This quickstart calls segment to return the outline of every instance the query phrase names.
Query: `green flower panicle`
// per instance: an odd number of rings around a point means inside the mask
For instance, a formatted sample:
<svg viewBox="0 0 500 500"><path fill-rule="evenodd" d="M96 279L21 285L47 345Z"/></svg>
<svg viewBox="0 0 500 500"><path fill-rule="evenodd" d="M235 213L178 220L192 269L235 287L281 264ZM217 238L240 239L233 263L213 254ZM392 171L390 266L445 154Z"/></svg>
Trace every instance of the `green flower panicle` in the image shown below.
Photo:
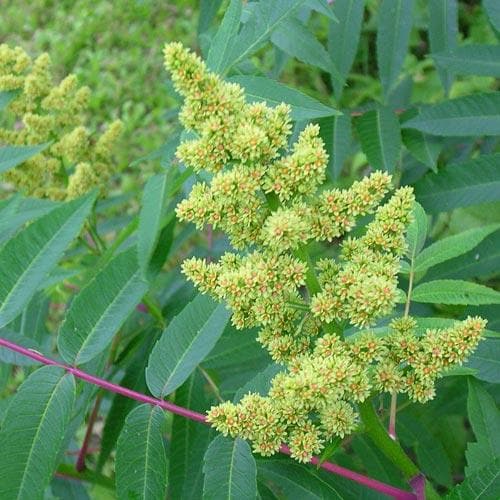
<svg viewBox="0 0 500 500"><path fill-rule="evenodd" d="M27 195L58 200L77 197L96 187L104 193L107 182L116 169L113 159L113 152L124 127L119 119L114 121L100 137L94 137L84 124L90 96L90 89L79 86L75 75L70 75L54 86L50 57L46 53L33 60L20 47L12 48L2 43L0 47L0 92L14 92L13 98L7 106L7 117L15 126L0 128L0 144L19 146L35 145L51 142L49 147L17 167L2 174L2 179Z"/></svg>
<svg viewBox="0 0 500 500"><path fill-rule="evenodd" d="M238 329L258 327L258 340L284 369L273 378L268 395L249 393L236 403L226 402L211 408L206 419L221 433L251 440L255 451L268 457L287 442L294 458L305 463L335 437L343 438L357 428L357 406L376 392L406 393L412 401L425 402L433 397L435 380L450 368L464 361L480 341L486 322L480 318L469 318L445 330L429 330L422 336L416 336L416 321L406 316L392 321L389 334L381 337L369 331L344 340L339 332L341 324L366 328L393 311L399 296L397 277L406 248L405 235L414 205L412 188L403 187L391 192L391 175L376 171L346 189L322 189L328 159L318 125L307 125L293 145L287 146L291 129L290 108L283 103L273 108L263 103L245 103L244 89L210 72L199 57L175 42L165 47L165 63L175 87L185 100L179 119L195 136L181 143L175 154L187 166L212 173L211 181L195 183L188 197L177 205L177 216L202 228L208 224L225 232L239 253L227 252L216 263L193 257L183 262L182 270L200 291L226 303L232 311L232 323ZM330 242L341 238L339 257L309 262L305 248L309 242ZM362 235L350 238L349 234L359 217L373 214Z"/></svg>

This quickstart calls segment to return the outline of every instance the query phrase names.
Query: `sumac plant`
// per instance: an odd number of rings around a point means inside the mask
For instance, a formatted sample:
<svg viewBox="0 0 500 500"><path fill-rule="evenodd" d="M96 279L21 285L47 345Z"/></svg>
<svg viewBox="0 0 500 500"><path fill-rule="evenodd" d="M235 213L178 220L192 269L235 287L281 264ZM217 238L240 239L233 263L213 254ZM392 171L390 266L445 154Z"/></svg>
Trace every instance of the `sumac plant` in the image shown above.
<svg viewBox="0 0 500 500"><path fill-rule="evenodd" d="M500 207L500 96L495 78L500 76L500 12L496 2L412 1L233 0L201 2L196 51L174 40L164 45L167 90L180 106L166 117L173 132L162 147L129 164L137 189L120 185L123 166L116 164L116 151L127 152L120 120L96 132L87 125L90 91L70 75L58 81L47 53L31 58L23 48L2 44L0 52L0 499L90 498L149 499L427 498L496 499L500 497L499 333ZM149 161L158 170L152 176L145 167Z"/></svg>

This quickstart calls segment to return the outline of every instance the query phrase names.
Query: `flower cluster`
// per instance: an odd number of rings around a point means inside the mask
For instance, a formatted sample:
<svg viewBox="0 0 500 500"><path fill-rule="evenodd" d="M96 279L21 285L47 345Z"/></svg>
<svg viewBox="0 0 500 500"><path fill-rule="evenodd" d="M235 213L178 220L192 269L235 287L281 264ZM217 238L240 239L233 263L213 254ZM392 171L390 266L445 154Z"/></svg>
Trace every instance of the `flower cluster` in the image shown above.
<svg viewBox="0 0 500 500"><path fill-rule="evenodd" d="M75 75L68 76L57 85L53 84L50 57L45 53L33 61L21 47L11 48L3 43L0 47L0 90L10 99L7 116L15 127L0 128L0 143L16 146L35 145L50 142L50 146L18 167L3 174L2 178L27 194L39 197L46 197L58 200L79 196L97 186L102 187L113 173L112 152L123 128L119 120L112 123L100 137L94 138L84 126L83 115L87 108L91 91L86 87L79 87Z"/></svg>
<svg viewBox="0 0 500 500"><path fill-rule="evenodd" d="M287 366L274 378L268 395L249 393L238 403L227 402L212 408L207 418L220 432L252 440L255 451L268 455L277 451L283 442L287 442L295 459L307 461L335 436L343 437L357 426L356 404L368 398L374 390L407 393L412 400L424 402L433 395L434 380L447 368L464 360L478 343L485 321L473 317L446 330L430 331L421 339L415 335L415 323L407 317L393 322L390 336L380 338L370 333L346 341L336 332L342 324L366 326L392 311L398 298L397 277L405 247L405 231L411 220L414 198L411 188L399 188L381 205L391 188L391 176L377 171L345 189L320 189L326 177L327 156L317 125L307 125L290 147L290 109L283 104L273 108L261 103L245 103L243 89L212 74L201 59L175 42L165 47L165 61L176 89L186 99L179 118L192 135L180 145L176 153L179 159L197 172L204 168L212 174L210 181L196 183L189 196L177 206L178 218L195 223L200 229L207 223L223 230L240 253L225 253L217 263L194 258L184 261L183 271L199 290L227 303L233 312L232 321L237 328L259 327L258 339L276 361ZM328 242L341 238L339 258L308 262L306 246L309 241ZM373 214L363 233L357 237L347 237L359 217Z"/></svg>
<svg viewBox="0 0 500 500"><path fill-rule="evenodd" d="M298 356L289 364L288 372L281 372L273 380L268 396L250 393L235 404L228 402L211 408L208 414L208 420L224 435L240 436L253 442L253 450L267 456L275 453L283 442L288 442L293 457L302 462L310 461L312 455L320 452L326 442L337 436L342 438L356 429L358 418L354 404L365 401L374 389L384 392L407 393L412 401L425 402L433 397L435 380L451 366L461 362L476 348L486 321L480 318L470 317L446 330L428 330L424 336L418 338L414 332L414 322L409 318L393 322L391 333L385 337L377 337L372 334L364 334L352 341L342 341L337 335L327 334L317 339L314 350L310 353ZM412 324L411 328L400 329L400 322Z"/></svg>

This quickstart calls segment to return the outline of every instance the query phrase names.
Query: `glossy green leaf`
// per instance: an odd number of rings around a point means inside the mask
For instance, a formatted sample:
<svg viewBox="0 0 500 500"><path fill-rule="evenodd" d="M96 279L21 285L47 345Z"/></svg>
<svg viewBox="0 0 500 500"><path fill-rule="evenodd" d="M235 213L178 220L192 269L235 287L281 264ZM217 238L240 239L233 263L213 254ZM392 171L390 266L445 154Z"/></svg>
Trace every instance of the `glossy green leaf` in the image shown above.
<svg viewBox="0 0 500 500"><path fill-rule="evenodd" d="M332 82L337 100L340 100L346 80L355 58L359 42L364 9L364 0L344 0L342 1L333 3L333 10L339 21L330 23L328 39L328 51L333 62L341 77L341 80L335 79Z"/></svg>
<svg viewBox="0 0 500 500"><path fill-rule="evenodd" d="M233 439L219 435L210 444L204 456L204 477L203 500L217 500L223 498L229 500L253 500L257 497L256 464L249 445L246 441L240 438Z"/></svg>
<svg viewBox="0 0 500 500"><path fill-rule="evenodd" d="M497 338L486 338L481 341L475 351L470 356L465 366L476 370L476 378L492 383L499 384L500 382L500 338L496 337ZM484 335L491 335L499 332L491 332L487 331Z"/></svg>
<svg viewBox="0 0 500 500"><path fill-rule="evenodd" d="M297 59L309 65L317 67L336 76L338 73L327 51L310 30L296 18L290 17L283 21L271 36L271 42L288 55ZM293 32L293 36L289 35Z"/></svg>
<svg viewBox="0 0 500 500"><path fill-rule="evenodd" d="M68 363L78 365L89 361L102 352L110 343L113 337L134 309L148 289L148 285L143 281L137 262L136 249L132 247L113 258L80 292L73 300L59 331L58 342L59 352Z"/></svg>
<svg viewBox="0 0 500 500"><path fill-rule="evenodd" d="M474 283L460 280L436 280L434 281L426 282L419 285L413 290L412 297L412 301L424 303L467 305L500 304L500 292L488 287Z"/></svg>
<svg viewBox="0 0 500 500"><path fill-rule="evenodd" d="M119 498L138 498L146 500L164 499L166 495L167 479L167 459L165 446L162 435L165 418L164 411L158 407L145 404L134 409L128 416L117 443L116 464L116 478L117 494Z"/></svg>
<svg viewBox="0 0 500 500"><path fill-rule="evenodd" d="M54 367L42 367L27 378L20 388L8 407L0 433L0 499L5 500L31 500L44 499L44 488L48 485L56 467L58 457L73 409L75 397L75 383L72 375L66 374L62 368Z"/></svg>
<svg viewBox="0 0 500 500"><path fill-rule="evenodd" d="M489 20L493 27L500 33L500 4L495 0L482 0L482 5L485 10Z"/></svg>
<svg viewBox="0 0 500 500"><path fill-rule="evenodd" d="M417 130L413 129L402 129L402 140L404 145L414 158L430 168L435 172L437 171L437 160L441 150L442 146L438 140L434 137L428 136Z"/></svg>
<svg viewBox="0 0 500 500"><path fill-rule="evenodd" d="M437 173L429 173L415 184L415 193L417 199L428 212L435 213L449 211L455 208L460 207L500 200L500 170L498 166L500 159L500 153L490 155L483 155L476 159L448 166Z"/></svg>
<svg viewBox="0 0 500 500"><path fill-rule="evenodd" d="M479 93L442 102L437 104L426 106L421 108L418 115L402 124L403 128L414 128L428 134L443 136L471 136L480 135L495 136L500 134L500 92L492 92L490 93Z"/></svg>
<svg viewBox="0 0 500 500"><path fill-rule="evenodd" d="M467 463L466 472L467 476L490 464L494 460L500 458L500 411L491 395L485 390L481 383L471 377L468 380L468 392L467 407L469 419L477 442L468 444L466 454Z"/></svg>
<svg viewBox="0 0 500 500"><path fill-rule="evenodd" d="M356 128L360 139L362 149L373 168L393 173L399 158L401 145L401 134L399 122L394 112L387 107L381 107L367 112L355 121Z"/></svg>
<svg viewBox="0 0 500 500"><path fill-rule="evenodd" d="M174 318L152 350L146 372L146 378L149 389L157 397L163 397L171 393L185 381L196 367L212 349L223 332L229 320L231 314L224 304L218 304L207 296L200 294L191 302Z"/></svg>
<svg viewBox="0 0 500 500"><path fill-rule="evenodd" d="M70 243L80 232L84 222L91 209L95 199L95 193L64 204L52 210L21 231L0 249L0 269L2 269L2 278L0 282L0 328L15 318L41 285L47 274L55 267Z"/></svg>
<svg viewBox="0 0 500 500"><path fill-rule="evenodd" d="M465 45L467 46L458 47L449 52L440 52L431 54L438 66L459 75L478 75L500 77L500 46L490 45Z"/></svg>
<svg viewBox="0 0 500 500"><path fill-rule="evenodd" d="M274 30L286 19L294 14L296 10L306 1L304 0L270 0L254 5L249 18L234 41L232 51L226 56L226 67L230 67L241 62L260 48L269 38Z"/></svg>
<svg viewBox="0 0 500 500"><path fill-rule="evenodd" d="M429 16L429 34L430 48L433 53L440 52L448 52L454 49L457 45L458 33L458 6L456 0L428 0ZM438 73L447 94L453 82L453 73L438 65Z"/></svg>
<svg viewBox="0 0 500 500"><path fill-rule="evenodd" d="M249 102L264 101L272 107L284 102L290 105L292 119L297 121L310 120L340 114L337 110L323 104L315 99L275 81L264 77L255 76L237 75L228 80L237 83L245 88L246 95Z"/></svg>
<svg viewBox="0 0 500 500"><path fill-rule="evenodd" d="M470 475L460 484L454 487L450 494L445 498L448 500L497 500L500 489L500 459L497 459Z"/></svg>
<svg viewBox="0 0 500 500"><path fill-rule="evenodd" d="M202 498L203 486L203 457L215 433L213 429L180 416L174 416L172 426L169 459L169 498L175 499L198 500ZM206 382L197 370L175 393L175 404L203 413L215 402L208 399L204 390Z"/></svg>
<svg viewBox="0 0 500 500"><path fill-rule="evenodd" d="M416 201L412 213L413 219L407 229L406 240L408 245L408 249L406 254L410 260L414 260L416 256L420 253L426 241L428 230L428 218L422 206Z"/></svg>
<svg viewBox="0 0 500 500"><path fill-rule="evenodd" d="M409 37L412 25L413 11L413 0L383 0L379 9L377 39L377 59L380 78L386 100L396 84L401 71L408 47Z"/></svg>
<svg viewBox="0 0 500 500"><path fill-rule="evenodd" d="M230 4L225 13L224 17L218 30L211 42L207 58L207 65L210 70L218 73L223 74L228 66L228 60L227 56L231 51L239 29L242 10L242 2L239 0L231 0Z"/></svg>
<svg viewBox="0 0 500 500"><path fill-rule="evenodd" d="M34 146L8 146L0 147L0 173L6 171L19 165L28 159L34 156L47 148L52 143L49 142Z"/></svg>
<svg viewBox="0 0 500 500"><path fill-rule="evenodd" d="M500 228L500 224L493 224L475 228L463 232L437 241L423 250L415 259L414 268L415 272L422 272L438 264L463 254L474 248L485 238L490 234Z"/></svg>

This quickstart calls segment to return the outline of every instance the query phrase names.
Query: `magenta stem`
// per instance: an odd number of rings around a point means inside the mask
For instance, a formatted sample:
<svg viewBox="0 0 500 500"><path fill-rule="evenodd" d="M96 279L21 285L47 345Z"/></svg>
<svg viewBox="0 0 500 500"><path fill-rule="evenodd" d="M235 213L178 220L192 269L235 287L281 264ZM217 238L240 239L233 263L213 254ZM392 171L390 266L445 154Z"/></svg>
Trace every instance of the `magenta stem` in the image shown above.
<svg viewBox="0 0 500 500"><path fill-rule="evenodd" d="M135 400L139 402L153 405L180 416L202 423L207 424L205 415L190 410L172 403L143 394L110 382L87 373L77 368L60 363L52 359L48 358L36 351L21 346L0 337L0 345L8 349L46 365L56 366L62 368L76 377L97 386L109 391ZM416 500L417 496L413 493L396 488L392 486L329 462L321 462L318 457L313 457L311 463L316 465L331 473L339 475L399 500ZM286 445L282 445L280 452L290 456L290 450Z"/></svg>

